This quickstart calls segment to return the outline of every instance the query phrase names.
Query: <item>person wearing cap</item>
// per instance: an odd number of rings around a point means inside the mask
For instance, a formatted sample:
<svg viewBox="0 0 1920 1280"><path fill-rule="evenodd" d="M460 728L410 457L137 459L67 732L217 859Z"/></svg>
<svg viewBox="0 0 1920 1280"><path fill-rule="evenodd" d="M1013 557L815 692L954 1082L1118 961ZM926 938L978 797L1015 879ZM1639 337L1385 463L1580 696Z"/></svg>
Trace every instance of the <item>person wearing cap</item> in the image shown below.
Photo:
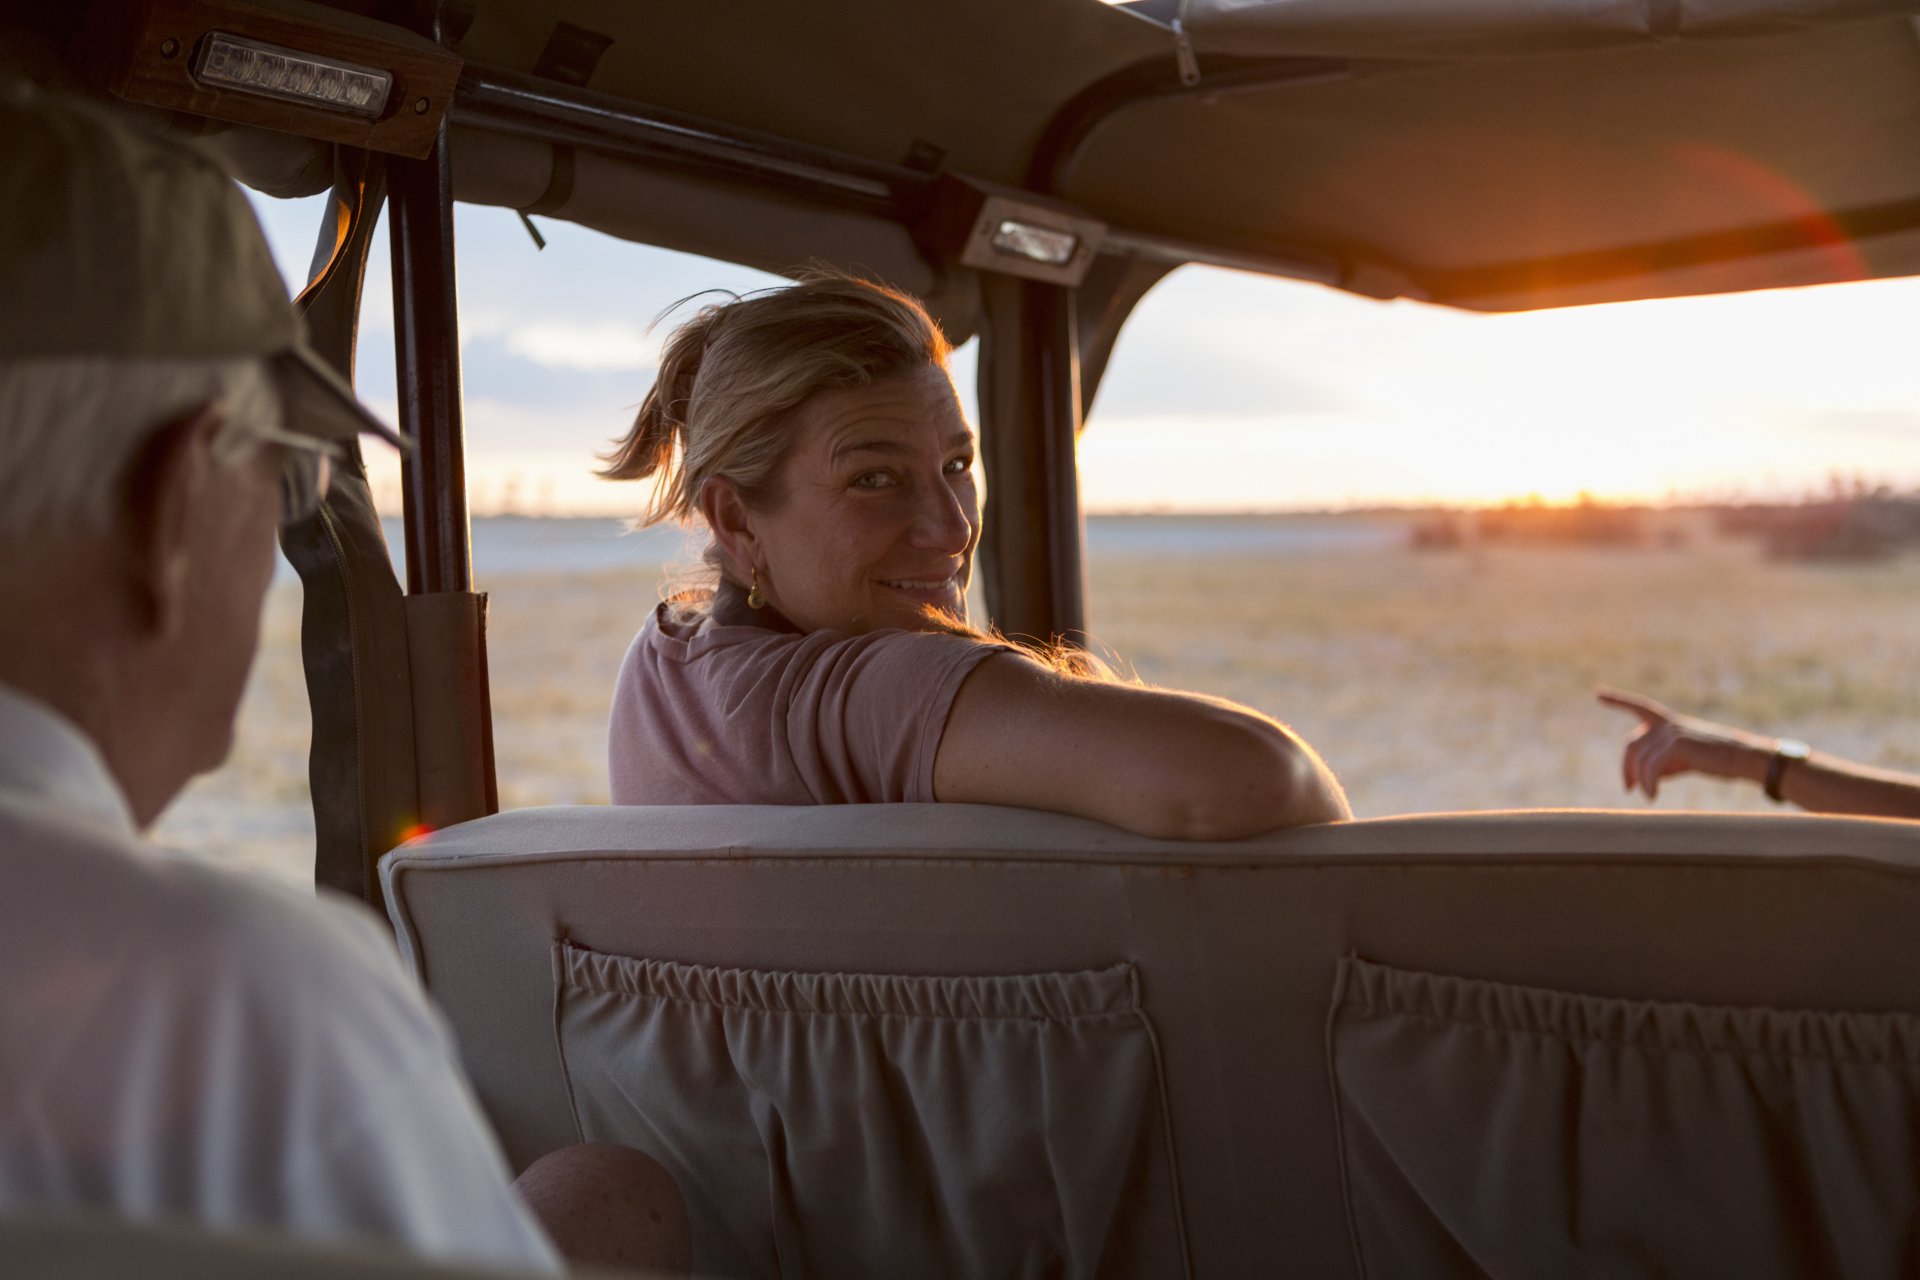
<svg viewBox="0 0 1920 1280"><path fill-rule="evenodd" d="M321 899L160 850L141 835L191 777L222 762L253 654L279 525L314 512L336 452L363 431L399 443L308 348L258 226L239 189L197 150L23 85L0 86L0 485L0 1209L92 1210L326 1239L382 1240L439 1257L557 1270L556 1249L511 1184L506 1162L458 1068L449 1033L399 966L390 934L358 904ZM593 1152L534 1183L545 1204L580 1219L579 1167L616 1192L631 1166ZM653 1223L654 1262L678 1259L671 1224Z"/></svg>
<svg viewBox="0 0 1920 1280"><path fill-rule="evenodd" d="M1657 799L1661 779L1691 773L1754 784L1776 803L1790 802L1814 812L1920 820L1920 775L1865 765L1815 750L1799 739L1770 737L1681 713L1642 695L1604 688L1595 693L1600 703L1634 716L1638 724L1630 733L1622 755L1622 780L1626 791L1641 790L1649 801Z"/></svg>

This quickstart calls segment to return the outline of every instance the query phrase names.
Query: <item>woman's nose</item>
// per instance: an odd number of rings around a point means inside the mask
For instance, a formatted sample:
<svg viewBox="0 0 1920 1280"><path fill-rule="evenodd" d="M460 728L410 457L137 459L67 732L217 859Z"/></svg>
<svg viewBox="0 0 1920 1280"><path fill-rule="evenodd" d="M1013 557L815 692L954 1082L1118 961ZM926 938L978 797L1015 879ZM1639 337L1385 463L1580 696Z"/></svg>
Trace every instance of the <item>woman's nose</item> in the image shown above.
<svg viewBox="0 0 1920 1280"><path fill-rule="evenodd" d="M916 511L912 542L916 547L952 555L961 555L971 546L978 519L977 505L972 501L970 485L952 485L942 476L942 482L926 488Z"/></svg>

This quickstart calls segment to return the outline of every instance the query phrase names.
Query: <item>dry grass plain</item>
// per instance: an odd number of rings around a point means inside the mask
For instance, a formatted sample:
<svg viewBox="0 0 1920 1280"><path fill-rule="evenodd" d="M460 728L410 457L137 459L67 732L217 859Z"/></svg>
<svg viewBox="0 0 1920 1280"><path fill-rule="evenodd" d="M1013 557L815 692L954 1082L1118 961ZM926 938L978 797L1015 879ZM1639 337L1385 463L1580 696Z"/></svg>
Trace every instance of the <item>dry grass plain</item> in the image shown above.
<svg viewBox="0 0 1920 1280"><path fill-rule="evenodd" d="M1282 556L1134 554L1093 558L1089 571L1095 633L1106 650L1148 682L1207 691L1253 705L1290 723L1339 771L1359 815L1532 806L1643 806L1621 792L1616 763L1628 721L1593 704L1594 686L1611 683L1759 730L1795 734L1836 753L1895 767L1920 768L1920 556L1849 567L1768 562L1752 546L1693 532L1678 549L1510 548L1421 552L1395 546L1301 551ZM638 622L658 595L658 567L491 578L491 651L500 789L505 805L605 802L605 716L613 675ZM276 587L230 765L196 784L160 825L163 840L298 879L310 875L311 831L306 783L307 711L298 655L298 587ZM1669 784L1661 807L1767 809L1754 790L1692 779Z"/></svg>

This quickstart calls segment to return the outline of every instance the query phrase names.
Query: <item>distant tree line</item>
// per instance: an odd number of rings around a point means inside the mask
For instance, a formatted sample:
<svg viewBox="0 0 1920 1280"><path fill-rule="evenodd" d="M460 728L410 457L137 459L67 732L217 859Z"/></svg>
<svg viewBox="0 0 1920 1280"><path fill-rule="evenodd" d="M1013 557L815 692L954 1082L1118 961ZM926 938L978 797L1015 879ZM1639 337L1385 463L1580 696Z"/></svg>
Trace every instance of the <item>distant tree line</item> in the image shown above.
<svg viewBox="0 0 1920 1280"><path fill-rule="evenodd" d="M1557 505L1533 499L1477 510L1444 510L1422 514L1410 528L1410 546L1437 551L1477 546L1568 546L1634 548L1674 547L1685 542L1685 534L1669 517L1675 513L1704 513L1714 531L1724 536L1753 539L1771 559L1823 562L1865 562L1887 558L1920 544L1920 492L1897 492L1887 485L1836 477L1826 491L1788 502L1687 503L1666 507L1606 503L1583 493L1573 504Z"/></svg>
<svg viewBox="0 0 1920 1280"><path fill-rule="evenodd" d="M1887 558L1920 543L1920 493L1893 491L1889 486L1837 480L1828 494L1789 504L1743 504L1714 509L1715 527L1724 534L1756 538L1769 555L1778 559L1847 562L1862 562Z"/></svg>

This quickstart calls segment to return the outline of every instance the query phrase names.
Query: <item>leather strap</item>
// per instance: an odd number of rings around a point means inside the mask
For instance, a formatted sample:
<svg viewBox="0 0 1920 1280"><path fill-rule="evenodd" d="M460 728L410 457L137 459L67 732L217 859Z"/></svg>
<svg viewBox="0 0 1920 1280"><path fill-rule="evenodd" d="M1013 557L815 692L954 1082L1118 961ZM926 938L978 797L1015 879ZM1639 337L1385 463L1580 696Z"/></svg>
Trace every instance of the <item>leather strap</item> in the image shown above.
<svg viewBox="0 0 1920 1280"><path fill-rule="evenodd" d="M1784 802L1783 781L1789 764L1808 758L1811 749L1805 743L1794 739L1780 739L1770 761L1763 786L1764 793L1776 803Z"/></svg>

